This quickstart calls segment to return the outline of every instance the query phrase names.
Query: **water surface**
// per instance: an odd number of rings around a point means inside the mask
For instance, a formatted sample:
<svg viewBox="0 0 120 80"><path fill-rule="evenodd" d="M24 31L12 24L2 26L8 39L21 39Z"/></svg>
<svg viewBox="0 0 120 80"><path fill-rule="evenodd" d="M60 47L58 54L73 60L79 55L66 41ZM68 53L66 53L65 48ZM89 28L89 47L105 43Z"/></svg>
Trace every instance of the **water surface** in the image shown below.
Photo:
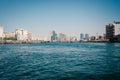
<svg viewBox="0 0 120 80"><path fill-rule="evenodd" d="M36 43L32 44L4 44L0 45L0 80L120 80L120 43Z"/></svg>

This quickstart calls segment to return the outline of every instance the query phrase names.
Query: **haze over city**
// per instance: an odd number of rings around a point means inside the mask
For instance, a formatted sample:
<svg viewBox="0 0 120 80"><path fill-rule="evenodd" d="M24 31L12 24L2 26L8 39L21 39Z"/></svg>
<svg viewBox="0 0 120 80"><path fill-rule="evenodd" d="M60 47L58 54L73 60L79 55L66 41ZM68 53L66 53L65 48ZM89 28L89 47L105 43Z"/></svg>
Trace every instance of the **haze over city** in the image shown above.
<svg viewBox="0 0 120 80"><path fill-rule="evenodd" d="M31 35L36 35L45 36L47 35L49 31L54 30L58 33L64 33L68 35L72 35L79 36L80 33L87 33L91 35L96 35L96 33L100 34L104 34L105 32L105 25L111 22L111 24L114 20L116 21L120 21L120 9L119 11L120 5L120 0L0 0L0 26L3 26L6 32L11 32L18 28L23 28L27 30L33 34Z"/></svg>

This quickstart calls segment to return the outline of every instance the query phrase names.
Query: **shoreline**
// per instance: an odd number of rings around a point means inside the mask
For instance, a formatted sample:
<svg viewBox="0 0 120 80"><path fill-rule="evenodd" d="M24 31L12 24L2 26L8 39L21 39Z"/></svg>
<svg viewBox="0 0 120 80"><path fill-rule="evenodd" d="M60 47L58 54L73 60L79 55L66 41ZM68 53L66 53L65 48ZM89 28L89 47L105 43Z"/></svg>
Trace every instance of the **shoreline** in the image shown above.
<svg viewBox="0 0 120 80"><path fill-rule="evenodd" d="M0 44L30 44L37 43L35 44L40 43L56 43L54 42L47 41L43 42L33 42L21 41L11 41L9 42L0 42ZM69 41L65 43L77 43L75 42L82 43L120 43L120 42L114 41L115 42L105 41ZM64 43L64 41L62 42L57 41L57 43Z"/></svg>

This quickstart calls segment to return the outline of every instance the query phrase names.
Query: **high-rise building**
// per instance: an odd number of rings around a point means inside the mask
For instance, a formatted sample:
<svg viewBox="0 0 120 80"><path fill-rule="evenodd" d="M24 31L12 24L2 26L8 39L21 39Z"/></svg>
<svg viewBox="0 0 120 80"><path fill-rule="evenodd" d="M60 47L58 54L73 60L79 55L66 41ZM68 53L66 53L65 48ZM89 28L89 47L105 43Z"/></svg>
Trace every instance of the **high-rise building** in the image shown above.
<svg viewBox="0 0 120 80"><path fill-rule="evenodd" d="M80 40L84 40L84 34L82 32L80 35Z"/></svg>
<svg viewBox="0 0 120 80"><path fill-rule="evenodd" d="M85 34L85 38L83 39L88 40L89 38L89 34Z"/></svg>
<svg viewBox="0 0 120 80"><path fill-rule="evenodd" d="M55 31L51 31L49 34L49 41L54 42L56 42L58 38L56 32Z"/></svg>
<svg viewBox="0 0 120 80"><path fill-rule="evenodd" d="M3 38L3 27L0 27L0 40L4 39Z"/></svg>
<svg viewBox="0 0 120 80"><path fill-rule="evenodd" d="M106 26L106 39L112 39L114 36L114 25L113 24L109 24L107 25Z"/></svg>
<svg viewBox="0 0 120 80"><path fill-rule="evenodd" d="M86 34L81 33L80 35L80 39L81 41L86 40L90 39L89 38L89 34L86 33Z"/></svg>
<svg viewBox="0 0 120 80"><path fill-rule="evenodd" d="M114 21L113 25L115 26L114 29L114 35L120 35L120 22L116 22Z"/></svg>
<svg viewBox="0 0 120 80"><path fill-rule="evenodd" d="M115 20L113 24L110 24L106 25L106 39L108 39L113 41L116 40L114 41L120 40L120 22L115 22Z"/></svg>

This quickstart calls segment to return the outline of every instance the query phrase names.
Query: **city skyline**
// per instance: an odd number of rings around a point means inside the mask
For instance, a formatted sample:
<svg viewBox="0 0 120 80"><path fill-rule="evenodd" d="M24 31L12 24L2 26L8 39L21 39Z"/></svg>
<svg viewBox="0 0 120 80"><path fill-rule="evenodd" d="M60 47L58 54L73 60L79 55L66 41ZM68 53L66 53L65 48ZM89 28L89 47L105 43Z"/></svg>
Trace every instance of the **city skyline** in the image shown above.
<svg viewBox="0 0 120 80"><path fill-rule="evenodd" d="M34 35L38 35L45 36L47 35L49 31L55 30L58 33L64 33L71 36L76 35L78 38L80 33L87 33L91 35L96 35L96 33L100 34L100 35L105 33L105 25L111 22L111 24L114 20L116 21L120 21L120 15L119 17L120 12L119 10L120 4L120 0L0 0L0 8L1 12L0 17L0 26L2 26L4 27L6 32L11 32L15 30L13 29L22 28L26 29L29 31Z"/></svg>

